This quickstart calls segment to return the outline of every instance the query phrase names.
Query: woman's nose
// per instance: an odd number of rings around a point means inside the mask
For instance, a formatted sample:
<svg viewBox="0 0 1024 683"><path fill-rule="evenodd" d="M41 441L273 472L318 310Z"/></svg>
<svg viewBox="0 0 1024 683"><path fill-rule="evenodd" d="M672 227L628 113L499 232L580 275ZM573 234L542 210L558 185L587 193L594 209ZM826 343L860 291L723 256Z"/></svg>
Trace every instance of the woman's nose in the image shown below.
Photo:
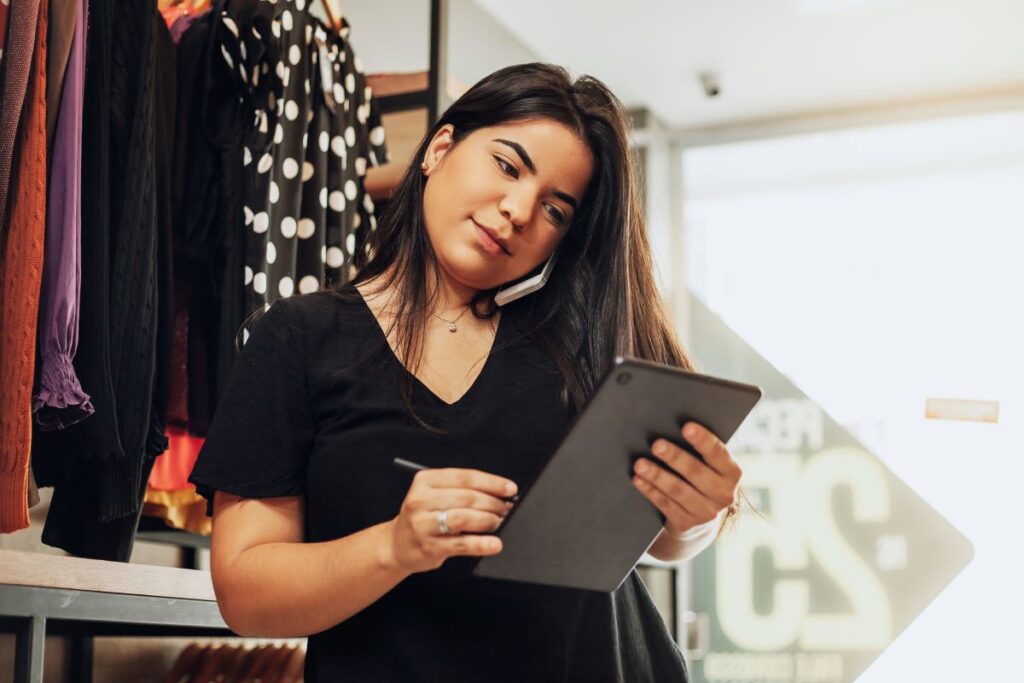
<svg viewBox="0 0 1024 683"><path fill-rule="evenodd" d="M499 203L499 209L503 216L511 223L514 230L519 231L530 222L532 210L532 203L524 193L518 193L510 192L503 197Z"/></svg>

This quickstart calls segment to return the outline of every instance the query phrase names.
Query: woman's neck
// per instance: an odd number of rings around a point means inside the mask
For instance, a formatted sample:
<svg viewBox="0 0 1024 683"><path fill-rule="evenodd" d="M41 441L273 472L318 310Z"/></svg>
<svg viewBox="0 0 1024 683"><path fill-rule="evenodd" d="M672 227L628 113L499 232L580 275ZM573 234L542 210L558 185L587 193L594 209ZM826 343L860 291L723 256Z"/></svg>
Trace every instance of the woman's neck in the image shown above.
<svg viewBox="0 0 1024 683"><path fill-rule="evenodd" d="M453 279L444 269L437 265L439 274L436 293L435 313L442 314L463 309L471 302L479 291ZM428 285L433 288L434 280L428 276ZM433 297L434 292L428 290L428 300Z"/></svg>
<svg viewBox="0 0 1024 683"><path fill-rule="evenodd" d="M428 302L436 291L437 296L431 312L443 316L448 312L461 312L472 300L479 291L455 280L439 267L439 276L436 289L433 277L428 274L426 284L428 288ZM365 298L375 300L380 296L382 307L391 310L392 298L400 289L400 283L397 279L392 280L392 271L389 270L379 276L359 287ZM380 286L390 281L393 285L385 290Z"/></svg>

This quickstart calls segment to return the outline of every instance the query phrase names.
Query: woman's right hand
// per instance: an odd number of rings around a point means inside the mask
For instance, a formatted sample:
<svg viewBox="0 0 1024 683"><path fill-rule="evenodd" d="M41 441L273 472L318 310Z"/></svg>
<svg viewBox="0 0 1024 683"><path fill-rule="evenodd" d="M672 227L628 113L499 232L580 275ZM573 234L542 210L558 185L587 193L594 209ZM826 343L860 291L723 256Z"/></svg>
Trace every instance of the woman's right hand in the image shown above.
<svg viewBox="0 0 1024 683"><path fill-rule="evenodd" d="M444 468L418 471L397 515L391 522L391 555L398 566L412 573L435 569L451 556L488 556L498 554L502 548L501 539L489 533L498 529L511 507L503 498L514 496L518 489L515 483L503 477L473 469ZM438 516L440 511L446 511L449 535L442 534Z"/></svg>

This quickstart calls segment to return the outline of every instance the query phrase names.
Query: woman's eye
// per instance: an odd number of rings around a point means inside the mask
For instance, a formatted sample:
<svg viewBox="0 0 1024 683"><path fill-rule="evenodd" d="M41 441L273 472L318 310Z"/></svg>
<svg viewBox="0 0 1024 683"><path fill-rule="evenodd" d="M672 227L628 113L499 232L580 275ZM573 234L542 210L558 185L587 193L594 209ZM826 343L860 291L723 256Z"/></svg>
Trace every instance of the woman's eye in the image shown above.
<svg viewBox="0 0 1024 683"><path fill-rule="evenodd" d="M562 225L565 221L565 217L563 213L557 208L551 205L547 205L547 210L549 215L554 222L558 225Z"/></svg>
<svg viewBox="0 0 1024 683"><path fill-rule="evenodd" d="M495 156L494 159L504 173L514 178L518 178L518 169L508 162L500 157Z"/></svg>

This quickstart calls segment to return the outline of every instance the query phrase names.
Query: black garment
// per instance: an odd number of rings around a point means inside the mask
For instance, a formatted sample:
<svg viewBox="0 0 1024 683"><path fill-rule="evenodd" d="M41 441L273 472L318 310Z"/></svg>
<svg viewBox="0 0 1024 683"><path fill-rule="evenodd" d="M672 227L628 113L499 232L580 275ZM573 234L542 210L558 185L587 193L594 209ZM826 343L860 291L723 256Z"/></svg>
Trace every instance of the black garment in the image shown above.
<svg viewBox="0 0 1024 683"><path fill-rule="evenodd" d="M409 375L391 351L374 316L362 299L344 302L333 293L321 292L276 302L257 324L240 358L190 479L209 501L217 489L246 497L305 496L305 541L316 542L343 537L396 516L411 479L391 464L396 455L433 466L476 468L510 477L526 491L568 424L558 398L563 383L555 365L521 334L515 303L503 310L494 346L477 380L463 397L449 406L414 379L412 401L418 415L448 432L440 436L426 431L409 416L401 399L401 382ZM635 571L612 595L475 578L470 574L475 558L452 558L435 571L413 575L368 608L335 627L309 638L306 681L686 681L686 665Z"/></svg>
<svg viewBox="0 0 1024 683"><path fill-rule="evenodd" d="M186 394L187 410L177 410L176 415L187 414L187 427L194 436L204 436L216 406L218 392L235 357L234 338L245 316L242 279L244 250L242 242L243 213L240 201L242 149L252 127L251 113L237 97L236 74L227 72L217 45L216 19L222 13L219 4L214 10L195 20L177 45L178 82L189 86L180 88L177 104L173 166L174 258L175 279L181 299L176 302L188 324L181 337L185 344L178 357L186 357L185 369L175 367L175 390Z"/></svg>
<svg viewBox="0 0 1024 683"><path fill-rule="evenodd" d="M96 410L88 419L57 432L34 431L32 465L40 485L54 485L54 493L41 540L79 556L128 561L147 481L154 458L164 449L163 424L166 417L166 376L157 372L158 361L166 367L170 332L171 279L168 275L170 240L170 188L167 179L172 131L170 121L174 109L173 46L167 27L152 4L91 0L89 10L83 141L81 327L75 369Z"/></svg>
<svg viewBox="0 0 1024 683"><path fill-rule="evenodd" d="M246 309L253 312L278 299L348 280L348 267L375 225L373 202L363 187L366 169L386 161L385 133L359 60L348 39L350 29L346 23L337 34L309 14L305 0L281 0L273 3L248 0L229 3L218 27L219 52L224 66L235 78L234 88L225 90L221 97L242 100L251 111L252 128L242 154L245 182L243 198L246 252L244 272L239 274L247 295Z"/></svg>
<svg viewBox="0 0 1024 683"><path fill-rule="evenodd" d="M307 13L309 2L240 0L218 3L186 31L178 46L179 82L191 84L179 97L174 168L175 272L187 297L187 368L176 376L176 387L187 386L187 424L190 434L204 437L236 356L236 343L243 344L249 331L237 338L246 315L277 298L318 289L324 284L347 279L349 265L375 225L372 202L362 186L366 168L386 161L384 135L376 105L348 39L348 25L337 35Z"/></svg>
<svg viewBox="0 0 1024 683"><path fill-rule="evenodd" d="M174 324L173 316L174 310L172 173L175 144L175 111L177 95L177 67L174 43L169 30L163 31L158 22L154 27L155 60L154 117L154 169L156 205L156 309L155 368L148 436L146 444L146 457L154 459L168 448L166 433L170 385L170 356L173 342Z"/></svg>

